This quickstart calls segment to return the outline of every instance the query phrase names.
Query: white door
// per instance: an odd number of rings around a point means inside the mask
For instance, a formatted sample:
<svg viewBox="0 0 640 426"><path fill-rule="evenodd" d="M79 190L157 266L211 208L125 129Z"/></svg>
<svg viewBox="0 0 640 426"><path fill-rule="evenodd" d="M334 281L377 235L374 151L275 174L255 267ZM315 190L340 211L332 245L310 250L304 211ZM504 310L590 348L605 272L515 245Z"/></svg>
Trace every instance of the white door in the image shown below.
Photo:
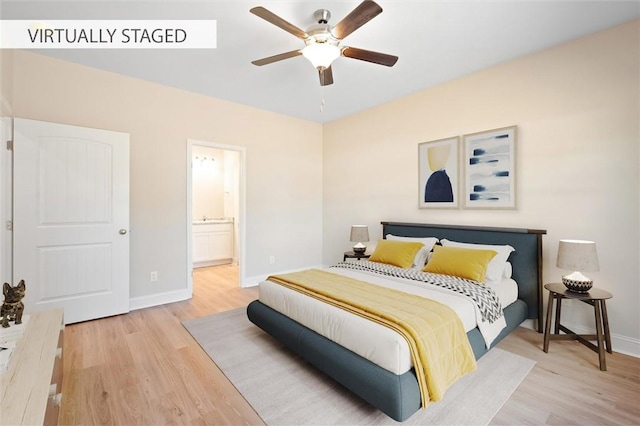
<svg viewBox="0 0 640 426"><path fill-rule="evenodd" d="M16 118L14 122L14 229L13 272L14 282L24 279L26 284L25 312L54 308L64 308L65 324L129 312L129 134Z"/></svg>

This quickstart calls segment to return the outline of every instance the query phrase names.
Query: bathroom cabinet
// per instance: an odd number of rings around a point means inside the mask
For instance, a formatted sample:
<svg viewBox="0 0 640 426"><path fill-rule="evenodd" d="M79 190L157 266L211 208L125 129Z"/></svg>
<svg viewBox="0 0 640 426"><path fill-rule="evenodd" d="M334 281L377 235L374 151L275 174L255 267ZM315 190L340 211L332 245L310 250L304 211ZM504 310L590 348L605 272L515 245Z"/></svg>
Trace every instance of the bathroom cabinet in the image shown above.
<svg viewBox="0 0 640 426"><path fill-rule="evenodd" d="M233 258L233 222L226 222L214 221L208 222L194 222L193 227L193 236L192 240L193 248L193 267L200 267L231 263Z"/></svg>

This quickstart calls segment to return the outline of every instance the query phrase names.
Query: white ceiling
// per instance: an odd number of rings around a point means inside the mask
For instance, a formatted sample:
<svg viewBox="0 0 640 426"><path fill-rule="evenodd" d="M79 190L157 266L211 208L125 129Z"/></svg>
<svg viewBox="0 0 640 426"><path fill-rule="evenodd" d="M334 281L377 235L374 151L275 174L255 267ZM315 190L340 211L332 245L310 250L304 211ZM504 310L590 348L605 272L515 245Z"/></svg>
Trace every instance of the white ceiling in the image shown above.
<svg viewBox="0 0 640 426"><path fill-rule="evenodd" d="M377 1L384 11L344 40L341 44L399 56L397 64L391 68L342 57L333 62L334 85L320 87L316 70L302 56L259 67L250 64L252 60L304 47L301 40L249 12L253 6L262 6L304 30L314 23L313 12L324 7L332 12L331 24L335 25L361 1L284 1L264 0L242 1L51 1L30 2L2 0L0 10L1 19L212 19L217 21L217 49L196 50L132 50L118 49L48 50L41 53L102 69L316 122L328 122L474 72L640 17L640 1L577 1L573 0L503 1L470 0L466 1Z"/></svg>

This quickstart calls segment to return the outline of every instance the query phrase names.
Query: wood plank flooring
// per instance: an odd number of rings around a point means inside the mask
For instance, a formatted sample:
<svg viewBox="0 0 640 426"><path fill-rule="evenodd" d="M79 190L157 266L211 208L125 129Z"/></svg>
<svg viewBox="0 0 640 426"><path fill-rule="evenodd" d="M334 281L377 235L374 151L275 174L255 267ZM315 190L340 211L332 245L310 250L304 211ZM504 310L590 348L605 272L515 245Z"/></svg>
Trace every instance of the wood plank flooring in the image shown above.
<svg viewBox="0 0 640 426"><path fill-rule="evenodd" d="M257 288L242 289L237 286L237 268L230 265L198 269L194 276L194 296L191 300L135 311L122 315L70 325L65 328L63 394L60 423L67 425L112 425L213 424L220 425L263 424L261 419L182 326L182 321L245 306L257 297Z"/></svg>
<svg viewBox="0 0 640 426"><path fill-rule="evenodd" d="M191 300L135 311L128 314L66 326L65 330L63 395L60 424L76 425L191 424L238 425L263 424L260 418L181 325L182 321L245 306L257 296L257 288L243 289L237 287L237 268L230 266L199 268L194 275L194 296ZM499 344L501 348L532 359L538 362L529 375L494 418L491 424L502 425L617 424L621 425L640 424L640 360L616 353L607 355L608 372L599 371L597 354L575 342L552 341L548 355L542 351L542 335L527 329L518 329Z"/></svg>

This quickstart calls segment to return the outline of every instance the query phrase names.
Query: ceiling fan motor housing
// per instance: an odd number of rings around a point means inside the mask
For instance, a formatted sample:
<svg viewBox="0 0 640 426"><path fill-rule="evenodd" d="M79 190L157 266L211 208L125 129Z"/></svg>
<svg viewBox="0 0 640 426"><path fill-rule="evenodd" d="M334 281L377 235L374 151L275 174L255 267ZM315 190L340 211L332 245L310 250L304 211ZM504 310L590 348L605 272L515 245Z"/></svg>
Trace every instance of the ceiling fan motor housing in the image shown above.
<svg viewBox="0 0 640 426"><path fill-rule="evenodd" d="M331 14L329 10L323 9L319 9L314 12L314 19L320 24L327 24L330 18L331 18Z"/></svg>

